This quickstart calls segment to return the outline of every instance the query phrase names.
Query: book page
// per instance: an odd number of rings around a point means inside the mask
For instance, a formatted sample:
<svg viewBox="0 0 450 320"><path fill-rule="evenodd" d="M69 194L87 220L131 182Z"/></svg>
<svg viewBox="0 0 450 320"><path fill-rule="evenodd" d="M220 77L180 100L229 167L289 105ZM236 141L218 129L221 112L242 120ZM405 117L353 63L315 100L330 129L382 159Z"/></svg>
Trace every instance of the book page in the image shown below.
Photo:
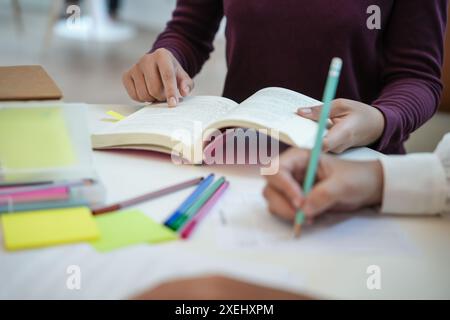
<svg viewBox="0 0 450 320"><path fill-rule="evenodd" d="M319 101L288 89L278 88L273 87L262 89L244 101L236 108L221 118L219 122L215 123L219 126L224 125L228 125L232 123L239 124L243 123L256 124L260 127L277 130L281 133L289 136L291 142L299 146L308 147L312 147L315 138L317 127L315 122L301 117L296 114L298 108L315 106L323 104Z"/></svg>
<svg viewBox="0 0 450 320"><path fill-rule="evenodd" d="M237 104L231 100L225 98L210 96L198 96L196 97L187 97L182 100L177 107L169 108L166 103L153 104L144 107L135 113L115 124L104 133L112 133L116 134L125 133L135 133L156 134L170 136L177 130L185 130L191 134L194 130L196 122L202 125L202 130L212 122L218 119L237 106Z"/></svg>

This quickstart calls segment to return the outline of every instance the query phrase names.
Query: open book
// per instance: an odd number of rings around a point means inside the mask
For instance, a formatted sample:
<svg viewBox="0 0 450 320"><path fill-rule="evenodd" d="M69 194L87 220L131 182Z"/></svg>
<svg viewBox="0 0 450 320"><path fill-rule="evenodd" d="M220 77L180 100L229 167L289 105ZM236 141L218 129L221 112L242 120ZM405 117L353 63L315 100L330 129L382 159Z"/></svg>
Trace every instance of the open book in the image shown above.
<svg viewBox="0 0 450 320"><path fill-rule="evenodd" d="M110 128L92 135L92 144L95 149L105 149L118 148L152 150L172 154L176 154L192 163L199 163L203 161L204 151L212 142L211 136L219 130L223 131L230 128L241 128L254 129L289 145L307 148L312 148L317 132L317 123L301 117L296 114L298 108L320 105L320 101L287 89L271 87L260 90L240 104L226 98L211 96L200 96L183 98L182 102L175 108L168 108L167 104L163 103L148 105L119 122L112 124Z"/></svg>

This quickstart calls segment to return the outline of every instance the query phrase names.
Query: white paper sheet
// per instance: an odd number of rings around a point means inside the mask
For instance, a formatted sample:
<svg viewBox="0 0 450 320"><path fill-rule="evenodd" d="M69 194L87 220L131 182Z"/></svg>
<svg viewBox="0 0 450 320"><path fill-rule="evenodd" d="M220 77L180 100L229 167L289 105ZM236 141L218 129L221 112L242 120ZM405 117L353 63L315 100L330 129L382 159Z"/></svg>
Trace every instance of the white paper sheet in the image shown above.
<svg viewBox="0 0 450 320"><path fill-rule="evenodd" d="M244 194L229 194L218 210L220 214L216 215L215 231L217 244L223 249L236 250L242 249L261 250L271 249L279 251L283 250L323 254L329 252L351 254L413 255L418 253L418 249L398 223L396 219L380 215L370 210L351 214L331 213L323 216L310 226L304 226L301 237L293 240L292 231L292 224L281 220L270 214L267 210L265 201L258 191Z"/></svg>
<svg viewBox="0 0 450 320"><path fill-rule="evenodd" d="M85 244L69 246L62 246L45 249L7 253L0 250L0 299L122 299L131 297L151 288L162 282L179 278L220 274L268 286L272 286L299 292L305 281L300 275L294 274L286 268L276 265L262 265L251 262L231 260L218 257L207 257L201 254L192 253L188 248L188 243L175 242L171 244L154 246L144 244L134 246L104 254L99 254L89 246ZM72 265L78 266L81 273L80 283L82 287L78 290L70 290L66 284L68 277L67 268Z"/></svg>

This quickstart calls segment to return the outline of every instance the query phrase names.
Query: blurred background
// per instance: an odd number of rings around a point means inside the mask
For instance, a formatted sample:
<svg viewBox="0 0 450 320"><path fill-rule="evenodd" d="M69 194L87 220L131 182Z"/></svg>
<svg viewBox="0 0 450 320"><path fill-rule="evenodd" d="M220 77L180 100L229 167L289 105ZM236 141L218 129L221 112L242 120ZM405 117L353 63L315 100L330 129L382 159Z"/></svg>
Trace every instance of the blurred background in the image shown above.
<svg viewBox="0 0 450 320"><path fill-rule="evenodd" d="M0 65L41 64L55 80L64 94L64 101L75 102L117 104L132 104L121 84L121 75L147 51L170 17L177 0L84 0L80 1L50 0L0 0ZM448 91L450 85L449 72L446 72L447 93L440 111L424 126L413 134L406 146L409 152L432 151L444 133L450 131L450 102ZM225 56L225 42L222 28L215 39L215 51L197 78L194 94L221 95L226 71ZM447 58L445 70L450 70L450 49L446 49ZM450 43L448 39L447 48Z"/></svg>

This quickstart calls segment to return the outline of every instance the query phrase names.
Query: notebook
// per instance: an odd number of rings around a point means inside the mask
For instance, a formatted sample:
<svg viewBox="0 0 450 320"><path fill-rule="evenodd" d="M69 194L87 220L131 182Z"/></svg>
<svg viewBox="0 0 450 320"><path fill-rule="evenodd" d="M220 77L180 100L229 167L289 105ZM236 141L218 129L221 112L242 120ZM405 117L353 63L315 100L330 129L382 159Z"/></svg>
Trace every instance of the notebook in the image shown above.
<svg viewBox="0 0 450 320"><path fill-rule="evenodd" d="M58 100L62 98L62 94L60 90L52 79L42 67L37 65L32 65L28 66L16 66L0 67L0 101L33 100Z"/></svg>
<svg viewBox="0 0 450 320"><path fill-rule="evenodd" d="M321 105L320 101L287 89L271 87L261 90L239 104L227 98L211 96L201 96L184 98L182 102L175 108L168 108L167 104L163 103L148 105L124 119L112 124L101 132L97 132L92 135L93 148L102 149L121 148L151 150L178 155L192 163L200 163L205 161L205 152L212 143L218 136L217 131L229 128L246 128L254 129L287 144L300 147L311 148L314 144L317 127L316 122L301 117L296 114L297 108Z"/></svg>

